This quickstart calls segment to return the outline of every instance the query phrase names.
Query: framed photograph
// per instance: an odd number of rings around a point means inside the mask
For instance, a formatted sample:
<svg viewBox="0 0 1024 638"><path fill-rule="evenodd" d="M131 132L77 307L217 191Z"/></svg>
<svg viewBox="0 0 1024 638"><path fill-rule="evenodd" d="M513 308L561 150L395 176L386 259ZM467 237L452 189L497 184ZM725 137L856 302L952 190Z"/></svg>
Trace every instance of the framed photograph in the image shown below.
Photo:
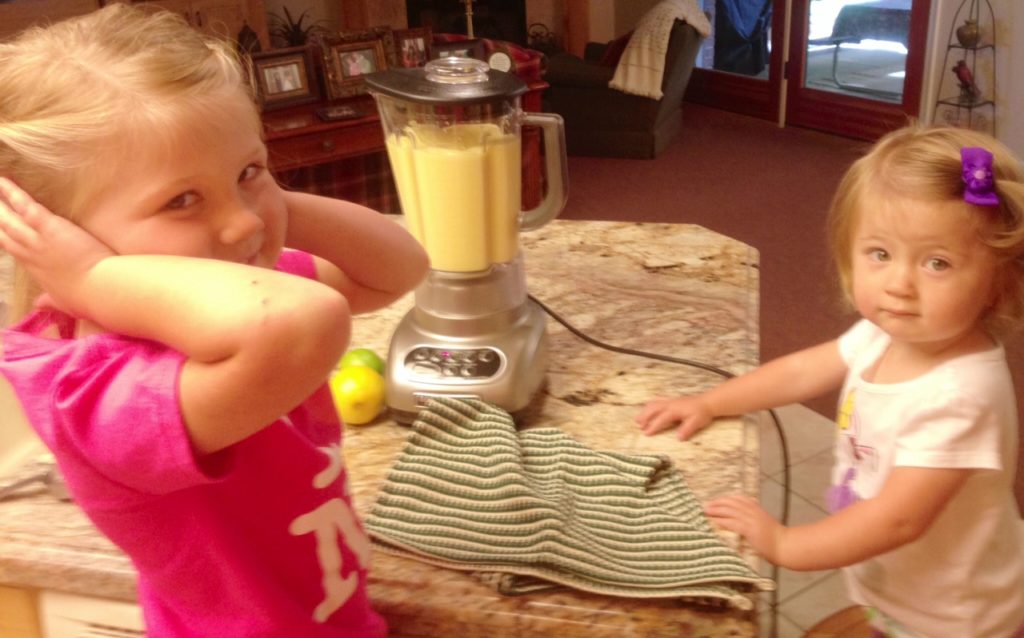
<svg viewBox="0 0 1024 638"><path fill-rule="evenodd" d="M482 60L484 59L485 47L483 41L479 39L468 39L464 40L431 44L430 49L430 59L435 59L452 56L461 57L467 57Z"/></svg>
<svg viewBox="0 0 1024 638"><path fill-rule="evenodd" d="M251 54L257 93L263 110L271 110L293 105L317 101L320 96L314 68L313 55L309 46L280 49L264 52L255 52Z"/></svg>
<svg viewBox="0 0 1024 638"><path fill-rule="evenodd" d="M328 92L333 99L366 93L364 75L387 69L387 62L382 39L375 38L369 40L334 43L329 43L324 50L325 61L327 70Z"/></svg>
<svg viewBox="0 0 1024 638"><path fill-rule="evenodd" d="M423 66L429 57L432 36L430 27L395 30L394 35L395 57L397 66L404 68L410 68Z"/></svg>

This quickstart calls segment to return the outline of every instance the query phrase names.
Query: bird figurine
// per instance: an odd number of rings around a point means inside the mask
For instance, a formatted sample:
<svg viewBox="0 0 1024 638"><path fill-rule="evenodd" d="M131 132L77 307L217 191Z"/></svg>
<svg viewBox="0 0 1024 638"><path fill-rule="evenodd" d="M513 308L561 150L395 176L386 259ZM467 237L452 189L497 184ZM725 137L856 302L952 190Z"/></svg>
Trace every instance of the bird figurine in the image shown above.
<svg viewBox="0 0 1024 638"><path fill-rule="evenodd" d="M973 74L965 60L961 60L951 69L958 81L962 98L972 100L980 96L980 91L974 81Z"/></svg>

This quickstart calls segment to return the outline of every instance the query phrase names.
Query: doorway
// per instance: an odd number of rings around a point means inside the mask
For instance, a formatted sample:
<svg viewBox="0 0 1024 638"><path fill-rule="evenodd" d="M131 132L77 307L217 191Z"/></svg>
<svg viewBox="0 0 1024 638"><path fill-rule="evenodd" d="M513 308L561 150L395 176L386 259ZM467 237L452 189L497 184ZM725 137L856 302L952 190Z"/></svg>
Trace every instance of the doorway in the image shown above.
<svg viewBox="0 0 1024 638"><path fill-rule="evenodd" d="M714 34L705 43L687 93L689 100L762 118L870 141L900 126L919 113L930 0L703 0L703 8L713 16Z"/></svg>

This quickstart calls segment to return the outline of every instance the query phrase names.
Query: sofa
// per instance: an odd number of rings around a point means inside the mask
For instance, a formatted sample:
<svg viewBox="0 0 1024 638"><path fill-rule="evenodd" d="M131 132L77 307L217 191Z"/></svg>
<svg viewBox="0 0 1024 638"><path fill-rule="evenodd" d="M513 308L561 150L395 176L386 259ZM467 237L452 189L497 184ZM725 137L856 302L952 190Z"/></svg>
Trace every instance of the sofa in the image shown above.
<svg viewBox="0 0 1024 638"><path fill-rule="evenodd" d="M683 96L693 70L703 38L694 28L685 22L676 19L672 27L667 48L662 88L663 98L655 99L627 93L608 87L616 68L608 56L610 46L625 46L622 41L604 44L589 43L582 58L563 52L549 56L545 80L550 84L544 95L544 110L560 114L565 122L567 150L572 155L650 159L658 156L678 134L681 126Z"/></svg>

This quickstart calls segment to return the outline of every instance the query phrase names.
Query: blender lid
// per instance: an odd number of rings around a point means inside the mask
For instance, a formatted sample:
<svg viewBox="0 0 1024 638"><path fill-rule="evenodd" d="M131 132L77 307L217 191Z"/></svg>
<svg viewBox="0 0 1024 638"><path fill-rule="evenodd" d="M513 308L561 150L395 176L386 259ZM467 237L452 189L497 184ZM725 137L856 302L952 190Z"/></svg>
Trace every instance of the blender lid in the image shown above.
<svg viewBox="0 0 1024 638"><path fill-rule="evenodd" d="M512 74L491 69L485 62L471 58L445 57L429 61L424 67L391 69L366 75L365 79L370 91L410 101L434 104L468 103L489 101L519 96L526 92L527 86L521 79Z"/></svg>

